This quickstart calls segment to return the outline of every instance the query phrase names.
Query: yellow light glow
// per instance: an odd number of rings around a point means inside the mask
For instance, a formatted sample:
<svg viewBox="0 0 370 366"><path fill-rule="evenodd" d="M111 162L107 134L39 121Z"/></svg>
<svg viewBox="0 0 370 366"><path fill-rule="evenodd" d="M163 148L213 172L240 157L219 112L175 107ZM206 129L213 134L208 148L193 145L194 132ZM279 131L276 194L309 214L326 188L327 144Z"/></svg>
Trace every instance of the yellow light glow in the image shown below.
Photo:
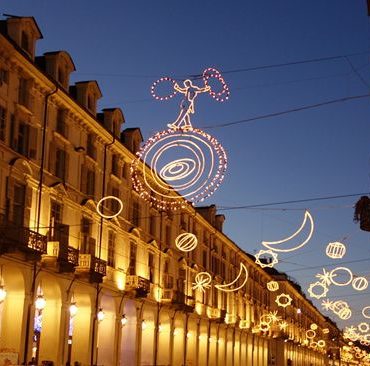
<svg viewBox="0 0 370 366"><path fill-rule="evenodd" d="M216 288L221 291L229 292L233 292L238 290L242 288L246 283L248 279L248 271L246 266L242 263L240 263L240 270L238 276L231 282L227 284L219 285L215 285L215 289ZM241 285L239 285L238 287L230 288L236 284L239 279L243 276L244 273L244 280Z"/></svg>
<svg viewBox="0 0 370 366"><path fill-rule="evenodd" d="M193 284L192 289L196 290L198 289L202 291L203 292L205 292L205 290L211 287L212 277L208 272L199 272L195 277L195 281Z"/></svg>
<svg viewBox="0 0 370 366"><path fill-rule="evenodd" d="M323 328L322 331L323 334L327 334L331 331L327 328Z"/></svg>
<svg viewBox="0 0 370 366"><path fill-rule="evenodd" d="M278 290L279 290L279 283L276 281L269 281L267 284L267 288L270 292L274 292Z"/></svg>
<svg viewBox="0 0 370 366"><path fill-rule="evenodd" d="M271 250L260 250L255 256L255 262L263 268L267 267L271 268L276 264L278 263L278 255ZM266 260L266 263L262 262L261 262L260 258L261 256L265 256L267 254L270 256L271 260L272 261L268 262Z"/></svg>
<svg viewBox="0 0 370 366"><path fill-rule="evenodd" d="M105 314L102 308L100 308L97 314L97 318L99 322L103 321L105 317Z"/></svg>
<svg viewBox="0 0 370 366"><path fill-rule="evenodd" d="M290 306L292 302L292 299L290 295L282 293L276 297L275 301L277 304L279 306L284 308Z"/></svg>
<svg viewBox="0 0 370 366"><path fill-rule="evenodd" d="M262 241L262 245L276 252L290 252L301 248L311 239L313 232L314 228L314 224L313 219L309 211L305 211L304 218L304 219L300 227L297 231L287 238L276 241ZM307 220L308 220L310 224L310 228L309 233L306 239L301 243L291 248L287 249L276 248L275 245L281 244L286 242L294 238L295 237L302 231L306 224Z"/></svg>
<svg viewBox="0 0 370 366"><path fill-rule="evenodd" d="M42 294L38 295L36 299L35 304L36 309L40 311L44 309L46 305L46 301Z"/></svg>
<svg viewBox="0 0 370 366"><path fill-rule="evenodd" d="M246 320L240 320L239 323L239 328L242 329L247 329L249 324L250 323Z"/></svg>
<svg viewBox="0 0 370 366"><path fill-rule="evenodd" d="M121 326L125 326L127 324L128 320L125 314L123 314L121 318Z"/></svg>
<svg viewBox="0 0 370 366"><path fill-rule="evenodd" d="M75 302L72 302L69 308L70 316L73 317L77 314L78 310L78 308Z"/></svg>
<svg viewBox="0 0 370 366"><path fill-rule="evenodd" d="M4 286L1 285L0 288L0 303L4 301L6 297L7 293Z"/></svg>
<svg viewBox="0 0 370 366"><path fill-rule="evenodd" d="M344 244L340 242L332 242L328 244L326 248L326 255L331 258L334 259L338 259L343 258L346 252L346 248Z"/></svg>
<svg viewBox="0 0 370 366"><path fill-rule="evenodd" d="M106 196L99 200L96 207L97 213L102 217L107 219L111 219L117 216L122 212L123 208L123 203L118 197L114 196ZM105 201L110 199L112 200L116 200L119 204L120 206L118 210L115 214L109 215L103 214L100 207L103 203Z"/></svg>
<svg viewBox="0 0 370 366"><path fill-rule="evenodd" d="M142 326L141 327L143 331L147 329L148 326L145 320L142 320Z"/></svg>
<svg viewBox="0 0 370 366"><path fill-rule="evenodd" d="M285 321L281 321L278 326L279 326L279 329L283 331L286 330L287 326L288 328L288 323Z"/></svg>
<svg viewBox="0 0 370 366"><path fill-rule="evenodd" d="M312 323L310 326L310 329L315 331L316 330L318 329L318 325L316 323Z"/></svg>
<svg viewBox="0 0 370 366"><path fill-rule="evenodd" d="M316 282L309 285L308 292L310 296L310 297L314 298L319 299L323 297L326 297L326 295L328 291L328 289L324 283L320 282ZM315 292L317 288L321 288L321 292Z"/></svg>
<svg viewBox="0 0 370 366"><path fill-rule="evenodd" d="M355 290L359 291L363 291L363 290L367 289L368 285L368 280L364 277L355 277L352 282L352 286Z"/></svg>
<svg viewBox="0 0 370 366"><path fill-rule="evenodd" d="M194 250L197 247L198 243L197 237L194 234L190 233L183 233L179 235L178 235L175 240L175 244L178 249L182 251L187 252Z"/></svg>

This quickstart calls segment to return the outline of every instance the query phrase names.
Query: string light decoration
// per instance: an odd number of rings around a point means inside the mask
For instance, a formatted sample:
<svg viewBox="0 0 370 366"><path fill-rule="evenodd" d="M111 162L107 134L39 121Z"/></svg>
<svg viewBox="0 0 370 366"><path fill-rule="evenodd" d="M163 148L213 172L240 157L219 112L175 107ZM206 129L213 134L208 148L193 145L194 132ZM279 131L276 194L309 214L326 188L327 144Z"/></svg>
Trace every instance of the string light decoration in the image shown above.
<svg viewBox="0 0 370 366"><path fill-rule="evenodd" d="M334 259L338 259L343 258L346 252L346 247L343 243L339 242L331 242L327 245L326 250L326 255L331 258Z"/></svg>
<svg viewBox="0 0 370 366"><path fill-rule="evenodd" d="M205 85L210 87L209 82L212 78L218 81L221 85L221 90L217 92L213 91L211 87L209 90L209 94L216 100L220 102L223 102L229 99L230 93L228 86L223 78L221 74L217 69L213 68L208 68L204 70L203 74L203 78Z"/></svg>
<svg viewBox="0 0 370 366"><path fill-rule="evenodd" d="M325 270L327 269L323 268L323 273L319 273L314 277L318 278L323 285L328 286L331 284L331 281L330 277L331 273Z"/></svg>
<svg viewBox="0 0 370 366"><path fill-rule="evenodd" d="M277 315L278 313L278 311L271 311L266 315L268 315L273 323L278 322L281 320L281 317Z"/></svg>
<svg viewBox="0 0 370 366"><path fill-rule="evenodd" d="M184 198L192 203L201 202L213 194L223 181L227 166L227 158L226 153L221 144L213 137L199 129L195 129L185 132L177 132L171 129L157 133L149 139L139 151L136 158L131 165L131 173L134 189L139 193L140 197L148 201L155 207L162 210L174 210L185 207Z"/></svg>
<svg viewBox="0 0 370 366"><path fill-rule="evenodd" d="M197 247L198 243L197 237L194 234L186 232L188 233L183 233L177 236L175 240L175 244L178 249L182 251L187 252L194 250Z"/></svg>
<svg viewBox="0 0 370 366"><path fill-rule="evenodd" d="M358 329L361 333L365 333L369 332L370 328L369 324L368 324L364 322L363 322L359 324L358 325Z"/></svg>
<svg viewBox="0 0 370 366"><path fill-rule="evenodd" d="M313 219L311 214L306 210L305 212L303 221L299 229L287 238L276 241L262 241L262 245L276 252L289 252L294 251L301 248L308 243L308 242L311 238L314 230L314 224ZM308 235L304 241L303 241L299 244L293 247L284 249L278 248L275 246L280 244L285 243L297 236L304 228L308 220L310 227Z"/></svg>
<svg viewBox="0 0 370 366"><path fill-rule="evenodd" d="M131 173L134 189L139 193L140 197L148 201L155 207L162 210L183 208L186 204L184 199L193 204L204 200L215 192L223 180L227 165L227 156L221 144L213 137L199 129L193 128L190 117L195 111L194 103L198 94L208 92L215 100L222 101L228 97L228 88L219 71L215 69L209 68L204 71L203 75L204 87L195 86L190 79L184 80L182 88L174 79L167 77L161 78L154 82L151 88L151 95L158 100L168 100L178 93L184 94L184 98L181 102L179 115L174 122L168 124L169 129L157 133L148 139L138 152L136 157L131 165ZM171 94L162 97L157 94L156 90L159 84L164 82L171 82L174 90ZM209 84L210 78L214 78L220 82L222 87L221 91L213 91Z"/></svg>
<svg viewBox="0 0 370 366"><path fill-rule="evenodd" d="M315 330L309 329L311 330L307 330L305 334L306 334L306 338L308 339L312 339L316 337L316 333Z"/></svg>
<svg viewBox="0 0 370 366"><path fill-rule="evenodd" d="M102 217L107 219L111 219L117 216L122 212L123 208L123 204L122 200L115 196L106 196L99 200L98 204L97 202L96 210L98 214ZM114 200L118 202L119 204L119 208L117 212L111 215L102 214L104 213L101 211L101 207L104 201L106 201L107 200Z"/></svg>
<svg viewBox="0 0 370 366"><path fill-rule="evenodd" d="M283 293L276 297L275 301L279 307L281 307L285 308L291 305L292 301L291 295Z"/></svg>
<svg viewBox="0 0 370 366"><path fill-rule="evenodd" d="M369 310L370 310L370 306L365 306L362 310L362 315L366 318L370 319L370 314L368 314Z"/></svg>
<svg viewBox="0 0 370 366"><path fill-rule="evenodd" d="M351 283L353 279L353 274L351 270L349 268L345 267L337 267L331 271L330 274L330 279L331 283L337 286L345 286ZM347 273L349 276L349 277L348 281L342 282L338 282L333 278L338 277L338 271L342 271Z"/></svg>
<svg viewBox="0 0 370 366"><path fill-rule="evenodd" d="M274 292L278 290L279 290L279 283L276 281L272 281L274 280L267 282L267 288L270 292Z"/></svg>
<svg viewBox="0 0 370 366"><path fill-rule="evenodd" d="M260 250L255 256L255 263L259 265L263 268L267 267L272 268L274 265L278 263L278 254L273 252L272 250ZM270 260L262 261L261 260L261 256L265 256L266 254L269 255Z"/></svg>
<svg viewBox="0 0 370 366"><path fill-rule="evenodd" d="M288 323L285 321L281 321L278 325L280 330L283 331L285 331L288 327Z"/></svg>
<svg viewBox="0 0 370 366"><path fill-rule="evenodd" d="M210 274L207 272L199 272L195 277L192 289L196 290L198 289L202 291L203 292L205 292L205 290L211 287L212 278Z"/></svg>
<svg viewBox="0 0 370 366"><path fill-rule="evenodd" d="M315 331L316 330L318 329L318 325L316 323L312 323L310 326L310 329Z"/></svg>
<svg viewBox="0 0 370 366"><path fill-rule="evenodd" d="M352 315L352 311L349 306L347 302L342 300L338 300L333 302L328 299L327 299L322 302L322 304L323 308L328 311L329 310L333 311L333 312L343 320L348 320Z"/></svg>
<svg viewBox="0 0 370 366"><path fill-rule="evenodd" d="M321 282L314 282L316 283L311 283L308 289L308 294L309 292L310 297L314 298L319 299L323 297L326 297L326 295L329 290L325 284ZM318 287L320 292L315 292Z"/></svg>
<svg viewBox="0 0 370 366"><path fill-rule="evenodd" d="M323 348L327 345L326 344L325 340L322 340L322 339L317 342L318 347Z"/></svg>
<svg viewBox="0 0 370 366"><path fill-rule="evenodd" d="M242 263L240 263L240 269L238 274L236 278L231 282L227 284L219 285L219 284L214 287L221 291L228 292L233 292L238 290L242 288L246 283L248 279L248 271L246 266ZM244 279L241 284L242 285L236 286L237 282L242 278L244 274Z"/></svg>
<svg viewBox="0 0 370 366"><path fill-rule="evenodd" d="M367 289L368 285L368 280L364 277L355 277L352 282L352 286L355 290L359 291L363 291L363 290Z"/></svg>

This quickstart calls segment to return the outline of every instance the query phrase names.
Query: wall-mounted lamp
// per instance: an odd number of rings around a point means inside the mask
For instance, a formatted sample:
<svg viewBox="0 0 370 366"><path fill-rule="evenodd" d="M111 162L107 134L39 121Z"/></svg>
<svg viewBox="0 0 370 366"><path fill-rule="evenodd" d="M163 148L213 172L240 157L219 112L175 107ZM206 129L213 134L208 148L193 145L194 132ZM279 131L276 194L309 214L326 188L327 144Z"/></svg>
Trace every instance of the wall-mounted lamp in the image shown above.
<svg viewBox="0 0 370 366"><path fill-rule="evenodd" d="M7 293L4 286L2 285L0 285L0 303L4 301L6 297Z"/></svg>
<svg viewBox="0 0 370 366"><path fill-rule="evenodd" d="M126 325L128 320L125 314L123 314L120 321L121 321L121 325L124 326Z"/></svg>
<svg viewBox="0 0 370 366"><path fill-rule="evenodd" d="M100 308L97 314L97 318L99 322L104 320L105 316L105 314L102 308Z"/></svg>
<svg viewBox="0 0 370 366"><path fill-rule="evenodd" d="M35 306L38 311L40 311L44 309L46 305L46 301L42 293L40 293L37 297L35 301Z"/></svg>
<svg viewBox="0 0 370 366"><path fill-rule="evenodd" d="M86 150L85 147L81 146L75 146L74 149L75 152L80 153L84 152Z"/></svg>
<svg viewBox="0 0 370 366"><path fill-rule="evenodd" d="M142 320L142 330L145 330L147 328L147 324L145 320Z"/></svg>

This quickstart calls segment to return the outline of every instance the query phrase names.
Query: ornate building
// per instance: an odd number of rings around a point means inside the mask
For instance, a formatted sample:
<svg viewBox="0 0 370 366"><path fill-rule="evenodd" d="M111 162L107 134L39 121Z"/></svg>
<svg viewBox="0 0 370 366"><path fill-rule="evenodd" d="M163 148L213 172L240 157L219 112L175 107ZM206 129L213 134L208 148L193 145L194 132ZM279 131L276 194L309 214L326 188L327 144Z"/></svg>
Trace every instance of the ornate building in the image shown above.
<svg viewBox="0 0 370 366"><path fill-rule="evenodd" d="M105 109L97 114L97 100L103 96L96 81L82 81L70 86L69 79L76 66L66 51L49 52L35 57L35 44L42 35L33 17L10 17L0 22L0 325L0 358L20 363L51 361L55 365L144 365L195 365L313 366L337 364L341 343L339 330L306 299L300 288L285 275L274 270L262 268L221 231L225 216L217 214L215 206L198 208L188 207L181 211L158 212L143 201L131 187L130 164L143 139L139 128L124 128L125 120L120 108ZM235 291L242 279L223 291L213 286L204 290L193 288L198 272L208 272L217 284L231 283L238 275L242 263L250 274L246 285ZM195 250L186 253L175 247L175 237L184 232L194 233L199 241ZM120 201L108 198L103 204L98 201L107 196L117 197L124 203L121 213L113 219L105 219L96 209L108 216L120 211ZM292 300L290 306L283 307L276 303L277 294L288 294ZM269 284L280 289L276 293L266 289Z"/></svg>

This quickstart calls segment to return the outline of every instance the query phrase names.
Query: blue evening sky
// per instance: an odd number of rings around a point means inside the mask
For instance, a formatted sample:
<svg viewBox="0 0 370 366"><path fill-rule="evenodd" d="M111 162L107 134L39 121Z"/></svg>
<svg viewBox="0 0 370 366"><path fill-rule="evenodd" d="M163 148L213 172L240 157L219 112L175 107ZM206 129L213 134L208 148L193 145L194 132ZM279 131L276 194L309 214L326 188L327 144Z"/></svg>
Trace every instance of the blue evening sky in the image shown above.
<svg viewBox="0 0 370 366"><path fill-rule="evenodd" d="M201 73L207 67L215 67L223 72L231 91L230 100L219 104L207 95L200 95L197 100L197 112L191 121L198 127L221 124L341 98L369 93L370 79L369 75L370 31L365 0L273 0L191 1L161 0L156 1L38 0L2 0L2 12L35 17L45 38L38 43L38 53L63 49L70 53L77 67L72 80L97 79L104 95L98 107L121 107L125 115L127 127L141 127L145 139L165 126L177 115L180 96L164 103L154 100L148 91L152 82L162 76L182 77ZM215 203L219 207L231 207L366 192L370 191L370 98L363 98L222 128L205 129L220 141L228 152L229 166L224 183L207 204ZM261 209L221 210L226 216L225 231L240 247L252 253L261 249L261 240L277 240L294 232L301 224L305 208L309 209L316 221L313 239L302 249L279 256L278 268L296 278L305 291L323 267L331 269L338 263L356 261L346 264L355 274L370 277L370 250L369 233L362 232L353 221L353 205L358 197L265 207ZM328 295L330 299L345 299L353 309L352 319L340 325L355 325L365 320L361 315L362 306L370 305L370 288L361 293L348 286L342 289L331 285ZM328 241L344 240L347 245L347 255L336 263L324 254ZM341 55L345 57L323 61L249 71L228 73L230 71ZM335 314L323 313L337 320Z"/></svg>

